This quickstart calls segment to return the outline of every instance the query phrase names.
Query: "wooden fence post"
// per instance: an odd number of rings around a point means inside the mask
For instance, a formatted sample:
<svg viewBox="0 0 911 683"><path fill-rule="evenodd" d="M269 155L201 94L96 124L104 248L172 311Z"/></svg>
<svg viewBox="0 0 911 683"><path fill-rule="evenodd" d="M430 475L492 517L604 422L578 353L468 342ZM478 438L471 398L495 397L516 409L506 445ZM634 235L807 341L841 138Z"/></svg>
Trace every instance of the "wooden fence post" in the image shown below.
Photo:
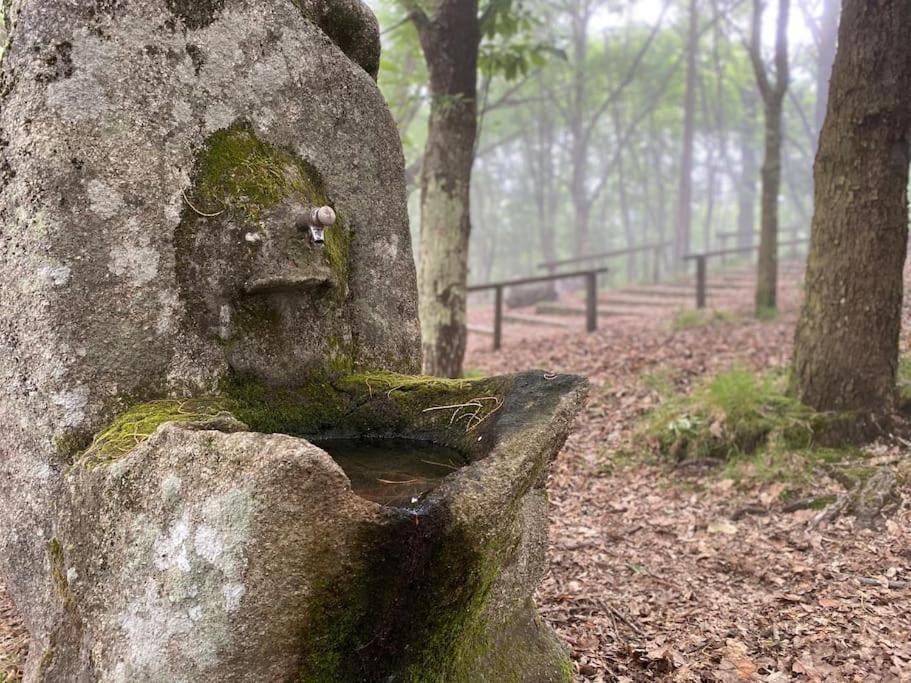
<svg viewBox="0 0 911 683"><path fill-rule="evenodd" d="M493 338L493 350L496 351L500 350L502 342L503 308L503 287L498 285L495 289L494 331Z"/></svg>
<svg viewBox="0 0 911 683"><path fill-rule="evenodd" d="M597 330L597 272L588 272L586 276L586 328L589 333L593 332Z"/></svg>
<svg viewBox="0 0 911 683"><path fill-rule="evenodd" d="M696 255L696 305L697 309L703 309L706 307L707 285L707 259L704 254Z"/></svg>

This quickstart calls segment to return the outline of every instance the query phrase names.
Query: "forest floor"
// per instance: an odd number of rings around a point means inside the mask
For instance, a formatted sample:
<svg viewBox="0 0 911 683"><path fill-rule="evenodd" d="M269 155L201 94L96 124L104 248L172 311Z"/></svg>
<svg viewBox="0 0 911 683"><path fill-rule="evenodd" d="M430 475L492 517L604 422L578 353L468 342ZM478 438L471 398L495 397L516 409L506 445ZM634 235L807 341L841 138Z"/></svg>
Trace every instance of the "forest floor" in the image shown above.
<svg viewBox="0 0 911 683"><path fill-rule="evenodd" d="M716 371L734 366L762 370L783 366L788 362L800 294L797 286L784 287L780 316L762 323L748 317L750 290L724 305L734 313L675 332L673 310L637 318L604 321L603 329L590 336L570 330L551 335L539 330L524 340L519 330L511 330L500 353L483 350L489 342L472 344L466 366L487 374L534 368L584 374L592 381L590 399L551 474L551 568L537 596L543 613L571 648L578 681L911 681L911 492L905 490L898 510L876 532L857 529L849 516L811 529L819 510L802 508L788 513L781 493L815 496L840 493L840 485L825 474L796 464L793 477L748 460L735 470L705 463L683 468L649 458L634 434L642 417L661 400L657 386L670 384L683 390ZM0 585L0 676L13 671L27 645L21 629ZM896 461L906 455L903 443L886 437L867 450L868 462ZM911 311L906 310L905 330L911 330Z"/></svg>
<svg viewBox="0 0 911 683"><path fill-rule="evenodd" d="M571 648L578 681L911 681L911 490L901 490L899 508L878 531L858 530L849 516L813 528L819 509L790 509L783 500L842 493L842 486L795 455L792 469L748 459L735 468L705 462L684 467L655 461L635 435L642 417L661 400L656 386L671 384L684 392L702 377L733 366L762 371L788 364L801 291L793 285L783 291L781 312L775 320L762 323L746 316L752 293L745 290L738 307L741 315L674 332L670 313L609 326L593 335L572 334L514 342L498 354L473 347L466 367L488 374L535 368L588 375L592 382L590 399L551 475L551 568L537 596L544 615ZM911 443L886 435L862 454L866 463L911 461ZM911 331L911 316L906 308L905 329ZM907 332L901 345L908 350Z"/></svg>

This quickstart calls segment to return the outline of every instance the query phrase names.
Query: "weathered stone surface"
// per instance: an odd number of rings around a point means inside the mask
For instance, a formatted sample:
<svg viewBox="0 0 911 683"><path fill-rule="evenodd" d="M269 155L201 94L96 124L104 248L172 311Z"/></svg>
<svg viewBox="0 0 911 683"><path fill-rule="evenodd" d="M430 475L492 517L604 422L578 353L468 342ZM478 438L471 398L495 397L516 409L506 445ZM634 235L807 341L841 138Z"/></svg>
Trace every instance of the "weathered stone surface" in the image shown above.
<svg viewBox="0 0 911 683"><path fill-rule="evenodd" d="M93 434L131 404L162 396L207 393L235 369L294 383L306 368L416 370L419 351L415 287L404 191L403 160L396 129L371 75L378 48L374 18L354 0L301 7L293 2L124 0L93 2L7 1L10 41L0 68L0 373L0 425L6 437L0 465L0 492L7 503L0 512L0 566L34 636L41 642L50 636L53 592L45 546L54 533L52 511L60 497L61 471ZM262 215L251 215L243 197L233 197L231 209L217 219L198 216L187 204L200 194L200 158L215 136L234 126L280 156L279 175L290 168L308 168L307 180L340 214L338 260L303 244L325 286L250 297L229 288L204 290L182 258L181 239L204 243L224 246L207 252L216 259L233 258L238 248L265 251L290 237L280 215L309 198L300 192L259 198ZM320 26L337 14L348 22L339 34L363 36L364 42L340 46ZM253 340L240 328L249 317L262 314L272 331ZM233 263L212 264L204 274L214 283ZM199 304L199 297L218 309L218 324L212 325L211 310ZM260 242L244 241L250 231L262 233Z"/></svg>
<svg viewBox="0 0 911 683"><path fill-rule="evenodd" d="M58 534L46 543L60 623L38 665L47 680L72 680L76 671L95 681L203 681L292 680L321 681L447 680L458 681L565 681L565 651L535 613L532 594L545 569L546 531L545 477L550 461L564 440L585 390L582 380L564 376L548 379L540 372L466 383L415 383L395 392L395 376L366 376L338 381L324 398L342 401L321 425L321 433L411 434L460 447L472 462L451 475L414 512L383 508L354 494L344 473L328 455L302 438L246 432L211 431L216 424L166 423L131 451L105 465L81 459L67 475ZM425 410L443 404L471 403L473 397L498 399L477 421L452 420L452 411Z"/></svg>
<svg viewBox="0 0 911 683"><path fill-rule="evenodd" d="M565 676L563 649L535 613L531 597L546 563L546 468L561 446L584 393L582 380L534 373L468 383L402 376L420 365L415 278L407 222L403 162L397 132L374 81L378 52L376 21L357 0L109 0L95 3L6 0L11 40L0 65L0 423L5 437L0 466L0 570L31 634L28 681L469 680L559 680ZM469 461L424 500L418 513L380 507L357 496L333 459L305 439L338 435L407 436L457 448ZM311 239L301 217L324 203L339 217L322 246Z"/></svg>

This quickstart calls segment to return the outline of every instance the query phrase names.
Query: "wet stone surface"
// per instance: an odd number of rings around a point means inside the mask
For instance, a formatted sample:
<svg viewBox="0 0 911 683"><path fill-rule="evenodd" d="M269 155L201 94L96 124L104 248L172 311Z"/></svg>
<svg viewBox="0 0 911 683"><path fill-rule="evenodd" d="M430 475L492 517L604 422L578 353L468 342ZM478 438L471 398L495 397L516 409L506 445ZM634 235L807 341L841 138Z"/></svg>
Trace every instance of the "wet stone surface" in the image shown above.
<svg viewBox="0 0 911 683"><path fill-rule="evenodd" d="M460 451L430 442L411 439L367 438L337 438L333 439L317 439L312 442L328 453L341 467L350 480L354 492L361 497L384 506L411 510L419 508L427 494L434 490L444 478L468 463Z"/></svg>

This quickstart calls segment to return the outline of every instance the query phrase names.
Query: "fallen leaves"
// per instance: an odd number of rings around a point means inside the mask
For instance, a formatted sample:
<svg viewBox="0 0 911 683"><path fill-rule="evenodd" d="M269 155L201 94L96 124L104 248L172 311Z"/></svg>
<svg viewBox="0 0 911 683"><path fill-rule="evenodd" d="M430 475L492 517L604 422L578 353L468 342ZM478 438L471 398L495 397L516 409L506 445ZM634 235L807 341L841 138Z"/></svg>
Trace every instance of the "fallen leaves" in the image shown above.
<svg viewBox="0 0 911 683"><path fill-rule="evenodd" d="M795 289L785 289L783 311L774 323L742 321L670 333L665 319L612 321L595 335L567 334L507 339L507 352L497 355L476 347L466 365L492 374L536 367L586 374L594 381L590 402L554 468L549 487L552 501L550 569L537 596L543 614L571 647L578 681L760 681L771 683L798 681L911 681L911 590L887 588L911 579L911 495L905 489L900 509L877 533L856 529L851 518L841 518L815 531L807 526L816 516L815 501L842 490L834 481L829 489L806 491L789 509L783 499L787 486L772 480L748 486L719 476L712 464L698 463L674 470L638 461L630 438L638 418L659 401L656 384L688 389L707 373L736 365L763 370L788 362L798 300ZM905 455L888 446L879 455L884 461ZM906 309L906 329L911 329L911 310ZM749 291L745 289L743 307L749 307Z"/></svg>

